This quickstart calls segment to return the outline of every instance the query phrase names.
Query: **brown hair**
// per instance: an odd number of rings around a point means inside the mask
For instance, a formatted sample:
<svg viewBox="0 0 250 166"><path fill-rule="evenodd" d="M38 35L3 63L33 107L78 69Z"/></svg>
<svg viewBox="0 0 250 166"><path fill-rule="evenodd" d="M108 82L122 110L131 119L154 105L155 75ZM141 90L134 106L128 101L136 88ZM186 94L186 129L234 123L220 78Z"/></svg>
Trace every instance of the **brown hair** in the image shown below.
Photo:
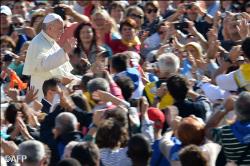
<svg viewBox="0 0 250 166"><path fill-rule="evenodd" d="M111 3L109 8L109 12L110 14L112 9L121 8L124 13L125 11L125 7L122 2L116 1L115 1Z"/></svg>
<svg viewBox="0 0 250 166"><path fill-rule="evenodd" d="M37 13L33 14L31 19L30 26L33 27L35 20L39 17L43 17L43 18L39 23L37 27L35 27L35 32L38 34L42 29L43 20L45 16L45 13Z"/></svg>
<svg viewBox="0 0 250 166"><path fill-rule="evenodd" d="M97 144L99 148L110 148L112 149L116 147L120 147L121 143L123 146L125 141L126 143L128 139L128 136L126 128L124 127L117 121L112 118L110 118L101 123L101 124L97 132L96 139L96 144Z"/></svg>
<svg viewBox="0 0 250 166"><path fill-rule="evenodd" d="M179 153L180 161L182 165L183 166L208 166L208 161L205 155L199 147L195 145L191 145L184 147Z"/></svg>
<svg viewBox="0 0 250 166"><path fill-rule="evenodd" d="M23 103L19 103L13 102L11 103L10 103L5 112L4 116L7 121L12 124L15 124L17 116L18 116L18 112L21 113L22 113L23 118L24 122L27 122L28 120L28 114L26 109L27 109Z"/></svg>
<svg viewBox="0 0 250 166"><path fill-rule="evenodd" d="M192 144L199 145L203 143L205 137L205 133L204 124L203 124L195 118L190 116L190 117L183 118L178 128L177 129L177 135L180 140L184 146L187 145Z"/></svg>
<svg viewBox="0 0 250 166"><path fill-rule="evenodd" d="M138 28L137 23L135 22L136 21L130 18L128 18L124 20L120 23L120 27L119 29L120 33L122 29L125 25L126 26L136 29Z"/></svg>
<svg viewBox="0 0 250 166"><path fill-rule="evenodd" d="M1 44L5 42L9 44L10 44L10 45L13 51L14 49L15 51L16 44L12 38L6 35L2 36L1 35L0 42Z"/></svg>
<svg viewBox="0 0 250 166"><path fill-rule="evenodd" d="M38 17L45 17L45 13L36 13L38 14L33 14L30 22L30 25L32 28L35 21Z"/></svg>
<svg viewBox="0 0 250 166"><path fill-rule="evenodd" d="M144 10L147 9L148 6L151 6L157 9L159 9L159 5L158 1L150 1L146 2L146 3L144 7Z"/></svg>

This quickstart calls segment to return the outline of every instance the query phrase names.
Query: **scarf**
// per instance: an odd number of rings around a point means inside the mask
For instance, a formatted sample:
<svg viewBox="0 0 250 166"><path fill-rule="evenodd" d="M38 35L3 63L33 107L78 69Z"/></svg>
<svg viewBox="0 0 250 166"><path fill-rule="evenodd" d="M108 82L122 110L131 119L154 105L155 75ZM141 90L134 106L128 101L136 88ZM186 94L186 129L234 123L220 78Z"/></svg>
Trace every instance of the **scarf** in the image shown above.
<svg viewBox="0 0 250 166"><path fill-rule="evenodd" d="M250 142L250 122L243 122L237 121L237 122L232 125L231 124L231 129L234 135L237 139L237 140L243 144L249 144Z"/></svg>
<svg viewBox="0 0 250 166"><path fill-rule="evenodd" d="M137 46L135 45L140 45L141 43L138 37L136 36L135 35L134 39L130 40L126 40L122 39L121 42L128 47Z"/></svg>

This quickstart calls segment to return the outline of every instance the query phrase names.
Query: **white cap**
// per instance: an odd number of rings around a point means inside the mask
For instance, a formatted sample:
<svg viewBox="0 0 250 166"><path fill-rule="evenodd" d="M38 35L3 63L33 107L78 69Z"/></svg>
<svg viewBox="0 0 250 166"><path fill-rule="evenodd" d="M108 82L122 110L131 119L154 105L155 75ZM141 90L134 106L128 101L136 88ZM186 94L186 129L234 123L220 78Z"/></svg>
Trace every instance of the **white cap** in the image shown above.
<svg viewBox="0 0 250 166"><path fill-rule="evenodd" d="M53 13L48 14L45 18L44 17L43 23L49 23L56 20L59 20L63 22L63 18L62 20L61 16L58 16L60 15Z"/></svg>
<svg viewBox="0 0 250 166"><path fill-rule="evenodd" d="M11 9L7 6L1 6L1 13L0 11L1 15L2 13L8 16L11 16L12 14Z"/></svg>

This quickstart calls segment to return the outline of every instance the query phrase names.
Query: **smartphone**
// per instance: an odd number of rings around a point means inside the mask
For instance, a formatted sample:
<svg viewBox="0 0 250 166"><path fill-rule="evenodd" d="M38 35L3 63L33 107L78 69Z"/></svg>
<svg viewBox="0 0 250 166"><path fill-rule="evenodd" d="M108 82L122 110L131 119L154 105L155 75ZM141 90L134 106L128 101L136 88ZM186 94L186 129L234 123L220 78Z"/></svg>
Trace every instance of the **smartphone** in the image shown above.
<svg viewBox="0 0 250 166"><path fill-rule="evenodd" d="M80 85L75 85L71 88L74 90L80 90L81 89Z"/></svg>
<svg viewBox="0 0 250 166"><path fill-rule="evenodd" d="M15 31L19 34L25 34L25 32L24 28L15 28L14 31Z"/></svg>
<svg viewBox="0 0 250 166"><path fill-rule="evenodd" d="M54 8L54 13L55 13L61 16L64 21L66 18L65 12L64 8L63 8L59 6L58 6Z"/></svg>
<svg viewBox="0 0 250 166"><path fill-rule="evenodd" d="M228 54L224 53L222 53L221 56L225 62L227 62L232 63L232 62Z"/></svg>
<svg viewBox="0 0 250 166"><path fill-rule="evenodd" d="M176 30L182 30L186 28L188 28L188 22L182 22L178 23L174 23L174 26Z"/></svg>

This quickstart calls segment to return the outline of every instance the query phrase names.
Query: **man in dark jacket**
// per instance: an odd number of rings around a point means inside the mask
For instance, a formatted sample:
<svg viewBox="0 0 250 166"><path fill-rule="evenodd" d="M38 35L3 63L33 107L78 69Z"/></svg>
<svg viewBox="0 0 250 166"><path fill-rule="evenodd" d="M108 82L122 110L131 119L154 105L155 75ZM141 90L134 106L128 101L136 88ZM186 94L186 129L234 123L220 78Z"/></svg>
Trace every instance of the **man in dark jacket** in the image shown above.
<svg viewBox="0 0 250 166"><path fill-rule="evenodd" d="M188 82L186 81L184 77L178 75L174 75L170 77L169 77L167 81L167 87L169 92L174 99L174 105L178 108L179 112L179 116L184 117L182 118L187 117L192 114L204 120L206 120L206 112L210 112L211 110L211 104L207 98L206 97L195 92L189 88Z"/></svg>

